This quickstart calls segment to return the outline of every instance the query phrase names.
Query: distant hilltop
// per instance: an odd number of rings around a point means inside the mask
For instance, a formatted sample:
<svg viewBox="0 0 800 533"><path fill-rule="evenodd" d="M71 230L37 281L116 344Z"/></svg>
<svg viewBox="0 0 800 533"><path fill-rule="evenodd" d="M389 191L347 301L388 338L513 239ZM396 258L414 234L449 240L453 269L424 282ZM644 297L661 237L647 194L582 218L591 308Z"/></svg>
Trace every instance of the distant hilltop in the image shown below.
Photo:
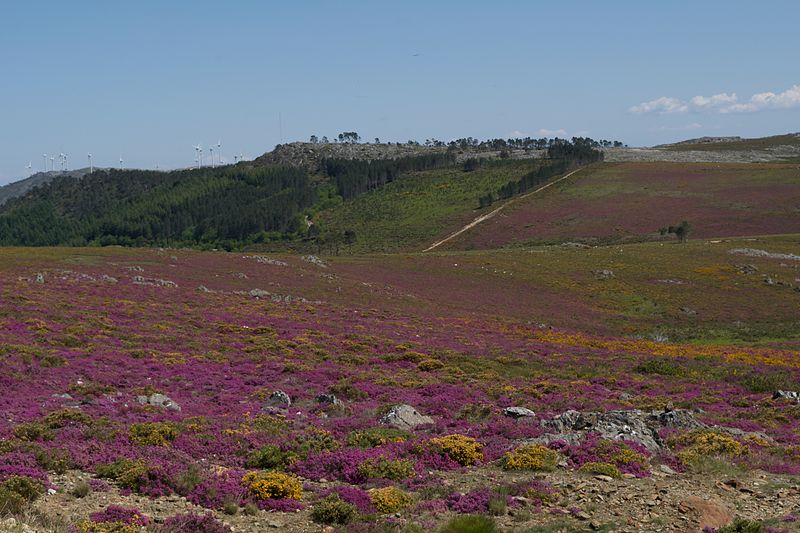
<svg viewBox="0 0 800 533"><path fill-rule="evenodd" d="M681 141L673 144L700 144L715 143L728 142L741 141L743 137L737 136L706 136L698 138Z"/></svg>
<svg viewBox="0 0 800 533"><path fill-rule="evenodd" d="M35 187L46 184L58 177L65 177L80 178L89 173L89 168L84 168L75 170L65 171L58 170L52 171L38 172L27 178L0 187L0 207L11 199L22 196ZM100 170L96 166L94 170Z"/></svg>

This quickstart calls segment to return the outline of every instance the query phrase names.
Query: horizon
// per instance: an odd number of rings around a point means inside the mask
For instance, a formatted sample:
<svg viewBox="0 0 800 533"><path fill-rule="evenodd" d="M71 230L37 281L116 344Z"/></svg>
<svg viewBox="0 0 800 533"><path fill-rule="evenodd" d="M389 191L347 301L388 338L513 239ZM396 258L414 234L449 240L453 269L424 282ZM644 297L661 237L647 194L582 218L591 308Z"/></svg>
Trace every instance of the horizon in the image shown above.
<svg viewBox="0 0 800 533"><path fill-rule="evenodd" d="M621 1L610 5L533 5L505 2L490 8L474 2L409 3L387 6L359 2L268 5L245 1L220 9L209 2L177 2L165 7L151 0L128 6L110 6L87 1L65 5L48 1L15 6L0 23L7 79L0 89L2 136L0 143L0 186L42 170L42 156L69 154L69 169L88 167L88 152L95 168L116 167L121 157L126 168L169 170L194 166L195 145L222 145L222 163L233 163L234 153L252 159L282 143L356 130L364 139L398 142L428 139L581 136L619 140L631 146L647 146L706 136L758 137L796 132L800 121L800 78L788 68L800 54L791 43L800 4L775 0L755 13L743 2L674 3L663 7Z"/></svg>

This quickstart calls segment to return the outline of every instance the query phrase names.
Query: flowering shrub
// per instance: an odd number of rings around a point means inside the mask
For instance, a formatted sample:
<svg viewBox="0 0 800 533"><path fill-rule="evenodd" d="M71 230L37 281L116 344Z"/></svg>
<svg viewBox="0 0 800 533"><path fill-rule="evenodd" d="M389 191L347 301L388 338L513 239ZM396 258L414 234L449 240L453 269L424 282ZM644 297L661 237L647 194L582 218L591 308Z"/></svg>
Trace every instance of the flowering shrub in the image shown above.
<svg viewBox="0 0 800 533"><path fill-rule="evenodd" d="M358 512L364 514L376 513L376 509L373 505L369 493L361 488L344 485L340 485L332 489L322 492L321 496L325 497L331 494L336 494L342 500L355 506Z"/></svg>
<svg viewBox="0 0 800 533"><path fill-rule="evenodd" d="M531 445L524 445L506 453L501 460L501 465L504 470L521 470L550 471L554 470L558 462L558 453L542 445L535 444Z"/></svg>
<svg viewBox="0 0 800 533"><path fill-rule="evenodd" d="M289 474L274 472L250 472L243 477L242 481L246 486L251 494L258 499L262 500L275 499L293 499L298 500L302 499L303 493L302 485L299 479L295 476Z"/></svg>
<svg viewBox="0 0 800 533"><path fill-rule="evenodd" d="M640 477L648 477L650 473L647 456L645 456L646 450L634 442L614 441L601 438L599 434L593 433L586 436L583 442L573 445L568 445L562 442L555 442L550 445L568 458L570 466L581 468L585 463L604 463L612 466L620 473L628 473Z"/></svg>
<svg viewBox="0 0 800 533"><path fill-rule="evenodd" d="M689 464L706 457L725 457L734 458L747 454L749 448L730 436L710 429L697 429L681 435L671 441L672 445L684 447L675 455L685 464Z"/></svg>
<svg viewBox="0 0 800 533"><path fill-rule="evenodd" d="M109 505L104 511L90 514L90 521L97 523L119 523L129 525L145 526L150 523L150 519L137 509L113 505Z"/></svg>
<svg viewBox="0 0 800 533"><path fill-rule="evenodd" d="M156 533L182 533L186 532L209 533L230 533L231 529L227 526L216 519L210 513L203 515L189 513L185 514L175 515L166 519L162 524L155 528Z"/></svg>
<svg viewBox="0 0 800 533"><path fill-rule="evenodd" d="M246 462L246 466L250 468L271 469L275 468L280 469L295 463L300 458L297 454L293 452L281 450L278 446L268 444L250 454Z"/></svg>
<svg viewBox="0 0 800 533"><path fill-rule="evenodd" d="M372 490L370 496L371 501L375 508L381 513L393 513L401 510L409 506L413 503L413 497L409 494L396 486L391 486Z"/></svg>
<svg viewBox="0 0 800 533"><path fill-rule="evenodd" d="M143 461L139 460L119 459L112 463L97 465L96 472L99 477L109 479L117 482L120 487L134 490L138 490L141 486L149 471L148 465Z"/></svg>
<svg viewBox="0 0 800 533"><path fill-rule="evenodd" d="M435 438L430 441L434 448L462 466L469 466L474 464L483 459L482 449L483 445L478 442L474 438L458 434L452 434L446 436Z"/></svg>

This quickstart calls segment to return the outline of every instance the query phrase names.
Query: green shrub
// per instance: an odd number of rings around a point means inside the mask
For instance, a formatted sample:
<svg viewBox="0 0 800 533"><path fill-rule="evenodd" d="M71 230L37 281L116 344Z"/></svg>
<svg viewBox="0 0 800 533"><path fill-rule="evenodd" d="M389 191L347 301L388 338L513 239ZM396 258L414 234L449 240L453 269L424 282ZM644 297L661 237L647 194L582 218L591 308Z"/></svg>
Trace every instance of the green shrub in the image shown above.
<svg viewBox="0 0 800 533"><path fill-rule="evenodd" d="M171 422L146 422L134 424L130 427L129 434L129 439L132 443L140 445L159 446L166 446L178 436L178 428L176 424Z"/></svg>
<svg viewBox="0 0 800 533"><path fill-rule="evenodd" d="M28 504L36 500L44 491L44 487L41 481L25 476L13 476L0 483L0 516L8 514L18 514L22 512Z"/></svg>
<svg viewBox="0 0 800 533"><path fill-rule="evenodd" d="M412 496L400 488L392 486L376 489L370 492L370 500L377 510L381 513L392 513L397 512L411 505L414 501Z"/></svg>
<svg viewBox="0 0 800 533"><path fill-rule="evenodd" d="M315 505L311 513L311 517L314 522L325 524L335 524L344 525L350 523L357 515L357 510L355 506L342 500L337 494L331 494Z"/></svg>
<svg viewBox="0 0 800 533"><path fill-rule="evenodd" d="M78 409L72 408L65 408L47 414L44 418L44 422L50 429L58 429L70 425L83 425L88 426L92 424L92 417Z"/></svg>
<svg viewBox="0 0 800 533"><path fill-rule="evenodd" d="M140 460L119 459L112 463L98 465L95 470L98 477L109 479L117 482L123 488L127 488L133 490L138 490L141 484L148 474L149 470L148 465Z"/></svg>
<svg viewBox="0 0 800 533"><path fill-rule="evenodd" d="M25 441L48 441L53 439L53 433L49 427L45 424L40 422L26 422L18 425L14 427L13 432L14 436L19 439Z"/></svg>
<svg viewBox="0 0 800 533"><path fill-rule="evenodd" d="M373 479L377 478L381 479L398 480L406 479L415 476L414 464L410 460L402 459L387 459L382 457L377 459L368 459L359 464L357 468L358 473L368 479Z"/></svg>
<svg viewBox="0 0 800 533"><path fill-rule="evenodd" d="M734 521L716 531L719 533L765 533L766 529L762 523L737 517Z"/></svg>
<svg viewBox="0 0 800 533"><path fill-rule="evenodd" d="M461 515L452 519L444 526L440 529L440 533L499 533L500 531L493 517L481 515Z"/></svg>
<svg viewBox="0 0 800 533"><path fill-rule="evenodd" d="M343 380L329 387L329 392L335 395L352 401L365 399L369 396L367 393L359 389L346 380Z"/></svg>
<svg viewBox="0 0 800 533"><path fill-rule="evenodd" d="M339 444L331 432L322 429L314 428L310 428L295 439L295 443L291 447L299 456L303 458L307 457L309 453L317 453L325 451L333 451L339 448Z"/></svg>
<svg viewBox="0 0 800 533"><path fill-rule="evenodd" d="M273 445L266 445L261 448L251 453L248 457L246 464L248 468L271 469L281 469L293 463L298 459L298 455L292 452L284 451L277 446Z"/></svg>
<svg viewBox="0 0 800 533"><path fill-rule="evenodd" d="M605 475L617 479L622 478L619 468L613 464L600 462L588 462L579 467L579 472L594 474Z"/></svg>
<svg viewBox="0 0 800 533"><path fill-rule="evenodd" d="M400 429L389 427L374 427L366 429L353 431L347 436L347 445L362 448L371 448L394 442L404 442L412 435L408 432Z"/></svg>
<svg viewBox="0 0 800 533"><path fill-rule="evenodd" d="M685 374L684 368L671 359L660 359L650 359L639 364L635 369L637 372L645 374L653 374L665 376L677 376Z"/></svg>
<svg viewBox="0 0 800 533"><path fill-rule="evenodd" d="M80 480L75 485L70 492L71 495L77 498L83 498L87 496L91 491L91 489L89 485L86 481Z"/></svg>

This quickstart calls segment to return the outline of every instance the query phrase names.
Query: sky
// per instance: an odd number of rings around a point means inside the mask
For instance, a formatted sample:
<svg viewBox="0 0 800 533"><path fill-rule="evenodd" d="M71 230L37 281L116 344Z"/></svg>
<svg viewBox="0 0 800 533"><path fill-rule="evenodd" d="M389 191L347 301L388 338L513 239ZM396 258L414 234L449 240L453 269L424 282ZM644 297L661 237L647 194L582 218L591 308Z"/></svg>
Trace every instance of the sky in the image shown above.
<svg viewBox="0 0 800 533"><path fill-rule="evenodd" d="M800 1L782 1L491 1L271 1L139 0L130 2L4 0L0 1L0 185L42 169L43 157L66 153L69 168L87 167L90 152L95 166L117 166L168 169L194 165L196 144L205 150L221 141L222 162L232 162L236 154L252 159L280 143L354 130L368 140L398 141L434 139L588 135L643 146L708 135L761 136L800 131Z"/></svg>

